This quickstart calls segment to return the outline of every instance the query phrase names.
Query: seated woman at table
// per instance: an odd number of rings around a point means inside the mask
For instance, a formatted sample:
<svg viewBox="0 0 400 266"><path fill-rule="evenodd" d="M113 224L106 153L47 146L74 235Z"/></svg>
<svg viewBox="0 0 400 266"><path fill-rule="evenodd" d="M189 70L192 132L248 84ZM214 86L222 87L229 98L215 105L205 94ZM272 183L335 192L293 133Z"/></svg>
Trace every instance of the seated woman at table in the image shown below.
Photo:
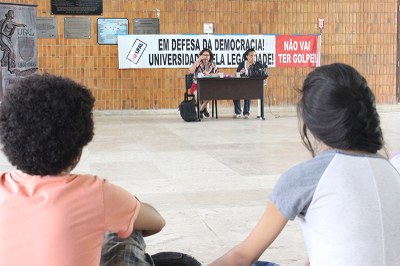
<svg viewBox="0 0 400 266"><path fill-rule="evenodd" d="M206 48L200 51L199 56L190 68L189 72L195 75L192 85L190 89L190 93L195 95L197 98L197 77L200 72L204 76L219 76L219 70L216 65L212 62L214 57L214 56L210 49ZM206 108L209 101L202 101L200 108L200 117L203 118L203 113L205 117L209 117L209 114Z"/></svg>
<svg viewBox="0 0 400 266"><path fill-rule="evenodd" d="M256 61L256 53L254 49L250 47L243 55L243 60L239 65L236 72L240 73L240 76L248 76L248 71L251 65L253 65ZM233 118L240 118L242 112L240 99L235 99L237 100L233 100L234 105L234 109L235 115L234 113ZM250 111L250 106L251 100L245 99L244 98L243 114L243 118L246 119L249 117Z"/></svg>

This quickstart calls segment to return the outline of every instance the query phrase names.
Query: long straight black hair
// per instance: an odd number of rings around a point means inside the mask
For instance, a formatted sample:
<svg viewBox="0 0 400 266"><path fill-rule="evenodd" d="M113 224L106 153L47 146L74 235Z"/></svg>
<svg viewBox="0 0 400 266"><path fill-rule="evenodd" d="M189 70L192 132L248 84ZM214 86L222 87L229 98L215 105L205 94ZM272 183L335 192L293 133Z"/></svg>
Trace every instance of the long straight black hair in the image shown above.
<svg viewBox="0 0 400 266"><path fill-rule="evenodd" d="M351 66L339 63L336 63L319 67L309 73L305 80L301 92L301 98L297 106L300 128L300 133L303 142L309 151L315 156L315 152L313 147L309 138L309 132L318 140L330 147L337 149L358 151L370 153L375 153L383 147L383 137L380 125L380 119L375 107L375 98L367 83L366 79L362 76Z"/></svg>

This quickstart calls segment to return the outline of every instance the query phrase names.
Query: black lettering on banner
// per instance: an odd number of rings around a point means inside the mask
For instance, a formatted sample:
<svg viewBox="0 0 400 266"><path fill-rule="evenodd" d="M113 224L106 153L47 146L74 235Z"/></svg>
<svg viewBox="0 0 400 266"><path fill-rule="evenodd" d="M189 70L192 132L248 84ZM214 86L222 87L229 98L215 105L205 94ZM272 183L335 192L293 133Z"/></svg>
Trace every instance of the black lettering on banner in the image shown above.
<svg viewBox="0 0 400 266"><path fill-rule="evenodd" d="M214 42L215 50L218 51L245 51L251 48L255 49L256 51L260 51L264 50L264 45L265 43L263 39L215 39Z"/></svg>
<svg viewBox="0 0 400 266"><path fill-rule="evenodd" d="M172 45L171 49L172 51L177 50L177 40L176 39L172 39Z"/></svg>
<svg viewBox="0 0 400 266"><path fill-rule="evenodd" d="M212 47L211 40L209 39L203 39L202 49L207 48L213 50Z"/></svg>
<svg viewBox="0 0 400 266"><path fill-rule="evenodd" d="M242 39L240 41L240 50L244 51L248 49L245 49L245 41L246 40Z"/></svg>
<svg viewBox="0 0 400 266"><path fill-rule="evenodd" d="M169 39L159 39L158 42L158 50L161 51L168 51L169 49Z"/></svg>
<svg viewBox="0 0 400 266"><path fill-rule="evenodd" d="M253 41L251 40L247 40L246 43L246 50L252 48L256 50L257 50L256 47L253 47Z"/></svg>
<svg viewBox="0 0 400 266"><path fill-rule="evenodd" d="M135 48L135 53L138 54L140 53L142 46L143 48L143 43L139 43L136 49Z"/></svg>
<svg viewBox="0 0 400 266"><path fill-rule="evenodd" d="M272 65L274 65L274 55L273 53L269 53L267 54L259 54L257 57L257 61L263 62L265 64L269 66Z"/></svg>
<svg viewBox="0 0 400 266"><path fill-rule="evenodd" d="M195 61L198 56L197 54L190 54L174 53L170 53L168 54L149 54L148 57L148 61L150 66L167 66L186 65L191 65Z"/></svg>
<svg viewBox="0 0 400 266"><path fill-rule="evenodd" d="M227 65L231 66L235 66L239 64L242 60L242 55L239 53L231 53L227 55Z"/></svg>
<svg viewBox="0 0 400 266"><path fill-rule="evenodd" d="M258 46L263 50L264 50L265 44L265 40L264 39L260 39L259 41L258 39Z"/></svg>
<svg viewBox="0 0 400 266"><path fill-rule="evenodd" d="M255 44L255 40L254 39L250 39L252 40L249 40L249 48L254 48L252 49L258 50L258 49Z"/></svg>
<svg viewBox="0 0 400 266"><path fill-rule="evenodd" d="M192 50L200 50L200 42L197 38L197 40L192 39L192 41L195 45L195 48Z"/></svg>
<svg viewBox="0 0 400 266"><path fill-rule="evenodd" d="M214 50L216 51L220 50L220 46L217 38L216 40L215 38L214 43Z"/></svg>
<svg viewBox="0 0 400 266"><path fill-rule="evenodd" d="M225 59L223 54L215 54L215 58L214 58L216 66L217 65L225 65Z"/></svg>
<svg viewBox="0 0 400 266"><path fill-rule="evenodd" d="M197 38L197 40L193 39L172 39L171 48L172 51L191 51L200 50L200 42Z"/></svg>
<svg viewBox="0 0 400 266"><path fill-rule="evenodd" d="M257 51L257 61L260 61L270 66L275 64L275 53L266 53L264 45L265 45L265 40L261 38L246 39L236 38L219 38L215 39L191 38L188 35L183 38L170 39L168 38L161 38L157 40L157 46L159 53L152 53L148 54L148 63L150 67L186 66L194 63L198 57L198 52L203 48L209 48L215 53L214 62L217 65L223 65L231 67L237 66L242 60L242 53L251 47ZM314 56L297 56L296 61L300 62L311 61L311 62L315 61ZM298 48L306 49L310 49L310 42L301 43L297 42ZM142 45L139 45L135 48L139 50L143 49ZM211 48L215 45L214 49ZM224 51L222 53L218 51Z"/></svg>

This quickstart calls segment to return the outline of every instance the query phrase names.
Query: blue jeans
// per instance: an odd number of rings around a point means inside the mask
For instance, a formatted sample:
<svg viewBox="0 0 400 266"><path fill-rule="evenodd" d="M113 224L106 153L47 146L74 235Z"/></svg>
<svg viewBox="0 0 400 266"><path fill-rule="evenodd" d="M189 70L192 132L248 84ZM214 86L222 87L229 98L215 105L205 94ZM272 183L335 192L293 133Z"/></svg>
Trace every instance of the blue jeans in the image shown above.
<svg viewBox="0 0 400 266"><path fill-rule="evenodd" d="M104 239L101 254L101 259L100 266L154 266L154 262L149 254L145 253L146 244L140 231L134 231L129 237L125 239L119 238L117 234L111 232L107 232Z"/></svg>
<svg viewBox="0 0 400 266"><path fill-rule="evenodd" d="M249 115L250 113L250 106L251 100L246 100L245 98L244 102L243 111L243 115ZM234 108L235 114L240 114L242 113L241 104L240 100L233 100L234 104Z"/></svg>
<svg viewBox="0 0 400 266"><path fill-rule="evenodd" d="M274 263L263 261L256 261L256 262L251 265L254 266L279 266L279 265Z"/></svg>

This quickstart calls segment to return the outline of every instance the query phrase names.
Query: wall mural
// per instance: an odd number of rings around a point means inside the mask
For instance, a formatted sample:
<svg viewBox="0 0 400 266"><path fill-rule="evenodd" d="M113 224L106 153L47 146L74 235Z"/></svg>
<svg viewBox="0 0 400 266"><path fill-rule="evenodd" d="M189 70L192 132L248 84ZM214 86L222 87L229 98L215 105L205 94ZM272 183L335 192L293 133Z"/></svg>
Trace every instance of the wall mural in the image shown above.
<svg viewBox="0 0 400 266"><path fill-rule="evenodd" d="M0 37L1 79L0 101L8 87L17 80L24 77L37 72L38 71L37 60L36 37L36 6L26 5L2 4L0 2Z"/></svg>

